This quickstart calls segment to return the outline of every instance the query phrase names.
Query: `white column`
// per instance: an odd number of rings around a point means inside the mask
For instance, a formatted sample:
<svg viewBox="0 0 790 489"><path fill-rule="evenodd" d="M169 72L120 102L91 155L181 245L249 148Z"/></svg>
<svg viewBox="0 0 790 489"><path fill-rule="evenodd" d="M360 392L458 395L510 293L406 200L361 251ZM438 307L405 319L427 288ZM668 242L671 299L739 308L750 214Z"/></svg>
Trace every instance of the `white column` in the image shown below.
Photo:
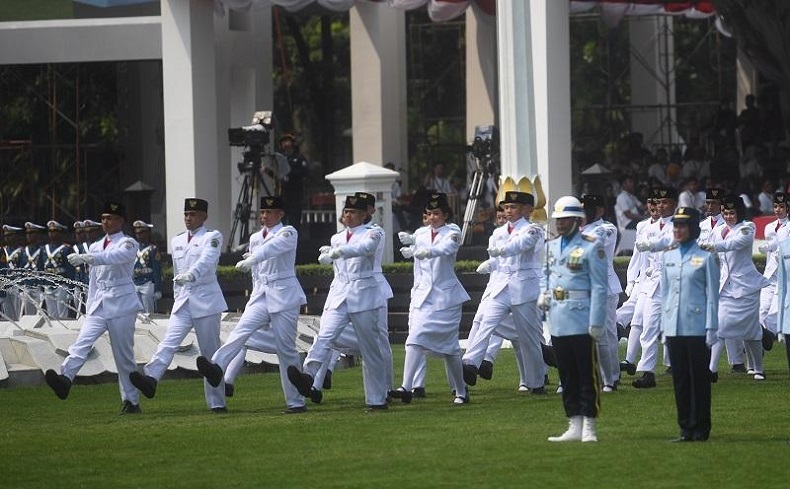
<svg viewBox="0 0 790 489"><path fill-rule="evenodd" d="M167 235L172 236L184 229L182 213L184 198L199 197L209 201L209 226L224 229L219 224L228 222L223 209L218 183L223 175L227 178L227 162L217 162L217 122L214 19L213 3L200 0L161 0L164 117L167 200Z"/></svg>
<svg viewBox="0 0 790 489"><path fill-rule="evenodd" d="M498 94L497 87L497 71L496 18L481 11L474 3L466 12L466 67L466 139L469 143L474 140L475 126L496 125L497 103Z"/></svg>
<svg viewBox="0 0 790 489"><path fill-rule="evenodd" d="M392 160L396 166L407 167L406 90L405 12L385 5L369 2L359 2L349 12L351 39L351 54L353 161L364 161L379 165Z"/></svg>
<svg viewBox="0 0 790 489"><path fill-rule="evenodd" d="M630 70L631 102L633 108L631 116L633 131L642 133L646 147L656 144L666 145L681 142L676 130L675 92L674 71L674 38L672 30L673 20L670 16L629 17L629 36L631 48Z"/></svg>
<svg viewBox="0 0 790 489"><path fill-rule="evenodd" d="M570 90L569 32L568 3L549 0L501 0L497 5L499 88L499 104L502 164L502 175L515 177L526 176L531 179L540 174L548 200L547 210L555 199L571 192Z"/></svg>
<svg viewBox="0 0 790 489"><path fill-rule="evenodd" d="M225 166L220 171L227 171L227 176L220 181L220 200L227 226L226 241L231 240L230 231L234 218L233 212L240 195L241 185L245 175L239 172L237 163L242 160L242 148L227 146L227 128L249 125L254 113L259 110L272 110L273 99L272 68L271 7L258 7L242 12L229 10L226 16L217 16L215 22L218 43L216 68L217 90L217 117L218 163ZM263 188L251 195L252 212L249 221L251 231L259 228L257 214L259 197L266 194ZM241 237L237 231L233 244L239 244L239 239L248 237ZM270 191L274 192L273 182L269 180L266 185ZM276 144L276 135L272 134L272 150Z"/></svg>

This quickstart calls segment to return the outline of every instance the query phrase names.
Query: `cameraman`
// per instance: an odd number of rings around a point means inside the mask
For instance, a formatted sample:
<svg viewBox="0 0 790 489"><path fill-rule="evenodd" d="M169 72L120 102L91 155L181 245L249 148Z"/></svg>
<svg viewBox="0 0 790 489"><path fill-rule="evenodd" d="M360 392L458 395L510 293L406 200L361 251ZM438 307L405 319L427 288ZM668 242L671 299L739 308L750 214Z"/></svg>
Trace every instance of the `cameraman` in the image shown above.
<svg viewBox="0 0 790 489"><path fill-rule="evenodd" d="M306 159L300 152L294 136L288 133L284 133L279 139L280 149L281 154L287 159L289 169L286 175L280 175L281 187L280 195L285 195L290 197L285 201L285 219L289 225L293 226L298 230L300 226L303 203L303 195L305 194L304 181L308 173L308 163Z"/></svg>

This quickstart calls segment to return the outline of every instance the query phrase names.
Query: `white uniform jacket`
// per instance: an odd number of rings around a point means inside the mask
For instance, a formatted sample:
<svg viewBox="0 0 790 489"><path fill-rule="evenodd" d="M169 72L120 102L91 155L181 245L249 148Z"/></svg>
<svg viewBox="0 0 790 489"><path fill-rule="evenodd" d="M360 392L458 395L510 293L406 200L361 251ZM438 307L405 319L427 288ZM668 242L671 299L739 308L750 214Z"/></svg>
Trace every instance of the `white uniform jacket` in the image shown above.
<svg viewBox="0 0 790 489"><path fill-rule="evenodd" d="M715 236L713 234L712 230L723 225L726 225L722 215L721 214L711 217L707 217L700 221L700 235L697 240L698 244L710 244L715 240Z"/></svg>
<svg viewBox="0 0 790 489"><path fill-rule="evenodd" d="M599 219L583 227L583 234L595 237L601 240L608 260L608 270L607 274L609 295L618 294L623 291L620 281L614 269L613 263L615 250L617 245L618 231L615 225L602 219Z"/></svg>
<svg viewBox="0 0 790 489"><path fill-rule="evenodd" d="M787 223L787 218L775 220L766 225L764 230L766 262L763 276L774 284L775 282L778 265L777 252L779 242L787 238L790 227Z"/></svg>
<svg viewBox="0 0 790 489"><path fill-rule="evenodd" d="M767 280L758 272L754 264L752 254L752 247L754 239L755 227L751 221L742 221L731 228L727 225L714 228L714 250L719 253L721 263L720 284L720 294L726 289L729 296L735 298L739 298L758 291L768 284ZM724 237L725 230L729 230Z"/></svg>
<svg viewBox="0 0 790 489"><path fill-rule="evenodd" d="M718 330L719 277L720 271L717 254L703 250L694 242L684 255L677 244L664 253L661 282L663 303L662 307L661 324L662 331L665 336L705 336L707 330Z"/></svg>
<svg viewBox="0 0 790 489"><path fill-rule="evenodd" d="M470 300L469 296L459 281L454 268L457 252L460 247L460 229L454 224L448 224L437 229L415 235L415 249L430 249L430 256L425 259L415 259L415 281L411 296L410 308L420 308L427 300L433 310L442 310ZM434 230L437 234L432 238Z"/></svg>
<svg viewBox="0 0 790 489"><path fill-rule="evenodd" d="M494 257L496 264L490 276L489 284L482 298L495 297L507 287L512 305L517 305L537 300L540 290L539 286L542 274L541 258L544 242L544 233L541 227L522 218L513 223L513 232L508 232L508 224L496 228L489 240L489 248L500 247L504 250L503 255Z"/></svg>
<svg viewBox="0 0 790 489"><path fill-rule="evenodd" d="M785 240L780 243L777 251L778 255L777 286L778 315L777 322L779 331L786 335L790 335L790 296L788 282L790 279L790 240Z"/></svg>
<svg viewBox="0 0 790 489"><path fill-rule="evenodd" d="M93 259L90 269L87 305L87 315L94 314L101 305L100 316L106 320L137 313L143 309L136 292L133 281L133 271L138 245L134 239L120 232L106 237L111 240L105 249L103 239L93 243L89 246L89 253Z"/></svg>
<svg viewBox="0 0 790 489"><path fill-rule="evenodd" d="M352 229L346 229L334 235L331 239L332 248L339 248L343 255L333 262L334 276L325 304L324 309L337 309L345 302L349 313L361 312L385 306L386 298L382 292L374 271L376 250L383 236L380 228L367 225L362 225ZM351 236L347 238L349 231Z"/></svg>
<svg viewBox="0 0 790 489"><path fill-rule="evenodd" d="M672 217L663 217L653 223L648 225L645 231L645 239L650 242L650 249L648 255L648 265L646 275L649 274L649 278L641 285L642 289L649 297L656 299L660 298L660 279L662 271L662 253L671 246L674 240Z"/></svg>
<svg viewBox="0 0 790 489"><path fill-rule="evenodd" d="M265 297L267 310L271 313L292 309L306 303L306 298L302 288L296 277L294 268L298 238L298 234L295 228L279 224L268 230L266 238L263 238L263 231L257 232L250 236L249 246L250 254L258 262L252 267L253 289L248 305L254 304Z"/></svg>
<svg viewBox="0 0 790 489"><path fill-rule="evenodd" d="M196 281L182 285L174 284L174 302L172 312L174 313L186 305L189 309L190 314L194 319L220 313L227 309L227 305L224 299L222 291L218 283L216 271L220 255L223 240L220 231L208 230L202 226L193 233L193 237L189 240L187 231L174 237L171 241L174 275L189 273L194 276Z"/></svg>
<svg viewBox="0 0 790 489"><path fill-rule="evenodd" d="M629 263L626 274L626 279L627 283L641 281L645 275L645 270L648 265L647 260L647 254L634 248ZM643 239L646 227L653 223L652 218L648 218L639 222L636 227L636 235L635 242L639 242Z"/></svg>

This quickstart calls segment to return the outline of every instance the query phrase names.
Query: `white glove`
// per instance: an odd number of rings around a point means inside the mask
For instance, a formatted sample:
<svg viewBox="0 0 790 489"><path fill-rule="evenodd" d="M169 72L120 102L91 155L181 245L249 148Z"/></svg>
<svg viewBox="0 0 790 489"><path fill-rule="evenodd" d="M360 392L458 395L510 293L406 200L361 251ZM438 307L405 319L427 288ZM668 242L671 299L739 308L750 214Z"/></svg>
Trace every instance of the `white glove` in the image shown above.
<svg viewBox="0 0 790 489"><path fill-rule="evenodd" d="M769 247L767 242L763 242L757 248L760 253L765 254L767 253Z"/></svg>
<svg viewBox="0 0 790 489"><path fill-rule="evenodd" d="M785 335L782 333L778 333L777 337L777 341L782 344L784 344L786 340Z"/></svg>
<svg viewBox="0 0 790 489"><path fill-rule="evenodd" d="M331 252L331 246L326 245L319 247L319 254L324 254L329 252L330 250Z"/></svg>
<svg viewBox="0 0 790 489"><path fill-rule="evenodd" d="M544 312L549 310L551 306L551 302L552 298L550 291L547 290L542 292L539 296L537 300L537 306Z"/></svg>
<svg viewBox="0 0 790 489"><path fill-rule="evenodd" d="M240 261L236 263L235 268L241 271L245 272L249 272L254 264L255 262L249 258Z"/></svg>
<svg viewBox="0 0 790 489"><path fill-rule="evenodd" d="M634 282L628 282L627 287L626 285L625 292L626 296L630 297L633 291L634 286Z"/></svg>
<svg viewBox="0 0 790 489"><path fill-rule="evenodd" d="M343 253L342 254L342 249L338 247L339 248L333 248L328 252L329 257L333 259L333 260L341 257Z"/></svg>
<svg viewBox="0 0 790 489"><path fill-rule="evenodd" d="M481 262L477 269L476 268L476 273L481 274L490 274L491 272L491 262L488 260Z"/></svg>
<svg viewBox="0 0 790 489"><path fill-rule="evenodd" d="M248 251L249 252L245 252L242 256L243 259L246 259L253 255L252 254L252 253Z"/></svg>
<svg viewBox="0 0 790 489"><path fill-rule="evenodd" d="M161 299L162 297L162 292L160 291L156 291L154 294L154 300L157 301Z"/></svg>
<svg viewBox="0 0 790 489"><path fill-rule="evenodd" d="M705 342L708 348L712 348L719 340L716 330L715 330L710 329L706 330L706 337Z"/></svg>
<svg viewBox="0 0 790 489"><path fill-rule="evenodd" d="M184 273L176 275L173 279L173 282L176 284L181 286L187 283L190 283L195 281L195 277L190 273Z"/></svg>
<svg viewBox="0 0 790 489"><path fill-rule="evenodd" d="M603 327L601 326L597 326L591 325L588 329L589 334L595 342L598 342L603 335Z"/></svg>
<svg viewBox="0 0 790 489"><path fill-rule="evenodd" d="M715 246L712 244L708 243L704 243L699 245L701 249L711 252L715 251Z"/></svg>
<svg viewBox="0 0 790 489"><path fill-rule="evenodd" d="M407 259L411 259L414 255L414 251L412 247L408 246L404 246L399 250L403 257Z"/></svg>
<svg viewBox="0 0 790 489"><path fill-rule="evenodd" d="M72 253L67 256L67 259L72 266L79 266L85 264L92 264L94 260L92 255L88 254L82 254Z"/></svg>
<svg viewBox="0 0 790 489"><path fill-rule="evenodd" d="M642 252L649 251L651 247L651 245L649 241L640 241L636 243L635 242L635 247L638 251Z"/></svg>
<svg viewBox="0 0 790 489"><path fill-rule="evenodd" d="M412 245L414 243L414 239L413 235L406 232L398 232L398 237L401 243L408 246L408 245Z"/></svg>
<svg viewBox="0 0 790 489"><path fill-rule="evenodd" d="M320 264L327 265L332 263L333 259L331 258L329 253L321 253L323 254L319 255L318 261Z"/></svg>
<svg viewBox="0 0 790 489"><path fill-rule="evenodd" d="M501 247L492 247L487 250L489 254L491 257L495 257L502 256L504 253L504 249Z"/></svg>
<svg viewBox="0 0 790 489"><path fill-rule="evenodd" d="M430 249L426 248L421 248L414 252L414 258L417 259L421 260L427 258L431 256L431 252Z"/></svg>

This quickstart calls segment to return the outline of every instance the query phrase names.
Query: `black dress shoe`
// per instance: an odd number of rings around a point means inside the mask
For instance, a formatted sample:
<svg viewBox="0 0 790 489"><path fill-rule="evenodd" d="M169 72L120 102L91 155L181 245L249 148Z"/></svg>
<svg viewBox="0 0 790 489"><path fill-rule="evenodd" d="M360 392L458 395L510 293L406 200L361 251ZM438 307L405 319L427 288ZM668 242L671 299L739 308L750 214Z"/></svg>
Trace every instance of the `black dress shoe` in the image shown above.
<svg viewBox="0 0 790 489"><path fill-rule="evenodd" d="M747 373L747 370L744 364L735 364L731 366L731 373Z"/></svg>
<svg viewBox="0 0 790 489"><path fill-rule="evenodd" d="M311 393L313 380L313 377L308 374L302 373L296 366L289 366L287 369L287 375L290 382L296 387L299 394L305 397L311 397Z"/></svg>
<svg viewBox="0 0 790 489"><path fill-rule="evenodd" d="M139 404L134 404L130 401L126 400L128 401L123 401L119 414L119 415L136 414L141 414L142 412L141 408L140 408Z"/></svg>
<svg viewBox="0 0 790 489"><path fill-rule="evenodd" d="M330 390L332 387L332 378L333 374L332 370L327 370L323 381L322 388L324 390Z"/></svg>
<svg viewBox="0 0 790 489"><path fill-rule="evenodd" d="M319 404L322 402L323 394L321 390L318 390L312 387L310 393L309 397L314 404Z"/></svg>
<svg viewBox="0 0 790 489"><path fill-rule="evenodd" d="M213 407L215 408L211 408L211 412L215 414L224 414L228 413L228 411L226 407Z"/></svg>
<svg viewBox="0 0 790 489"><path fill-rule="evenodd" d="M762 329L762 346L764 350L768 351L772 350L774 341L776 340L776 334L769 330L764 327Z"/></svg>
<svg viewBox="0 0 790 489"><path fill-rule="evenodd" d="M478 368L474 365L465 363L463 366L463 376L464 382L468 385L472 386L476 385L478 372Z"/></svg>
<svg viewBox="0 0 790 489"><path fill-rule="evenodd" d="M483 360L478 370L478 375L482 378L486 380L492 380L494 365L491 361Z"/></svg>
<svg viewBox="0 0 790 489"><path fill-rule="evenodd" d="M132 384L146 397L150 399L154 397L156 392L158 381L150 376L144 375L137 371L134 371L129 374L129 378Z"/></svg>
<svg viewBox="0 0 790 489"><path fill-rule="evenodd" d="M383 404L379 405L368 405L366 408L366 412L384 411L388 410L389 406L386 404Z"/></svg>
<svg viewBox="0 0 790 489"><path fill-rule="evenodd" d="M391 398L400 399L402 403L406 404L410 404L414 395L412 391L408 391L401 387L397 389L389 391L388 394Z"/></svg>
<svg viewBox="0 0 790 489"><path fill-rule="evenodd" d="M620 362L619 367L621 372L624 371L629 375L632 376L636 374L637 369L636 365L626 360Z"/></svg>
<svg viewBox="0 0 790 489"><path fill-rule="evenodd" d="M413 396L415 398L426 398L426 391L424 387L417 387L412 390Z"/></svg>
<svg viewBox="0 0 790 489"><path fill-rule="evenodd" d="M655 388L656 386L655 375L651 372L644 372L642 377L637 379L632 382L632 386L636 388Z"/></svg>
<svg viewBox="0 0 790 489"><path fill-rule="evenodd" d="M693 441L707 441L709 437L709 432L705 431L703 432L694 432L692 437Z"/></svg>
<svg viewBox="0 0 790 489"><path fill-rule="evenodd" d="M529 393L533 395L545 395L547 392L545 388L545 386L540 386L542 387L530 388Z"/></svg>
<svg viewBox="0 0 790 489"><path fill-rule="evenodd" d="M72 383L70 379L64 375L58 373L54 370L50 369L45 372L45 379L48 386L54 391L58 398L64 400L68 397Z"/></svg>
<svg viewBox="0 0 790 489"><path fill-rule="evenodd" d="M290 407L286 409L283 413L286 414L297 414L307 412L307 407L305 406L298 406L296 407Z"/></svg>
<svg viewBox="0 0 790 489"><path fill-rule="evenodd" d="M221 367L203 356L199 356L196 362L198 371L208 382L213 387L217 387L221 383L223 374Z"/></svg>
<svg viewBox="0 0 790 489"><path fill-rule="evenodd" d="M235 389L234 384L225 383L225 396L228 397L233 397L235 392Z"/></svg>

